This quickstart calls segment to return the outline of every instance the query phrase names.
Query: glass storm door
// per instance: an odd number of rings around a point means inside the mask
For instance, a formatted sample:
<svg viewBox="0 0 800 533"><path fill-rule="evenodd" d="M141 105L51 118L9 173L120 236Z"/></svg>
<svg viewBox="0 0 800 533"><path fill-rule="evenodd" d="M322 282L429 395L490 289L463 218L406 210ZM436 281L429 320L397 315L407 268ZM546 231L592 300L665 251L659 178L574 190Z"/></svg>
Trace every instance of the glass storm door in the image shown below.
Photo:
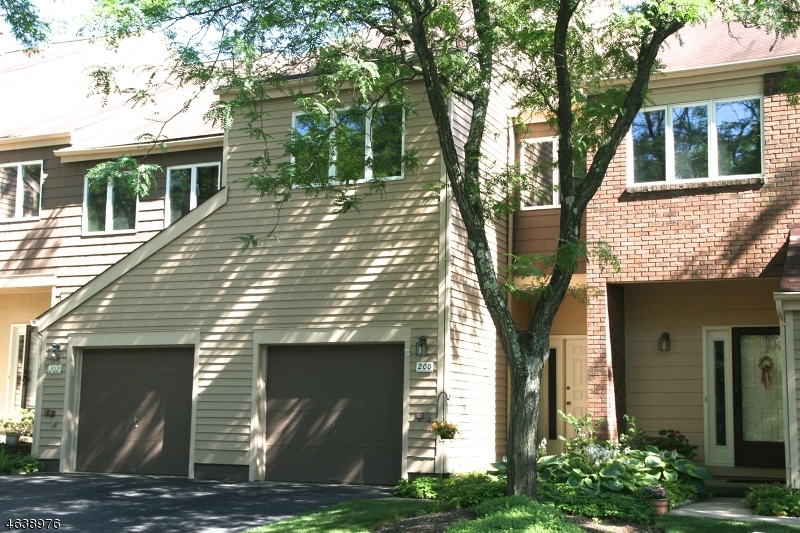
<svg viewBox="0 0 800 533"><path fill-rule="evenodd" d="M732 356L733 375L735 462L736 466L770 467L780 468L785 466L784 444L783 397L782 385L783 374L779 327L761 327L757 328L732 328Z"/></svg>

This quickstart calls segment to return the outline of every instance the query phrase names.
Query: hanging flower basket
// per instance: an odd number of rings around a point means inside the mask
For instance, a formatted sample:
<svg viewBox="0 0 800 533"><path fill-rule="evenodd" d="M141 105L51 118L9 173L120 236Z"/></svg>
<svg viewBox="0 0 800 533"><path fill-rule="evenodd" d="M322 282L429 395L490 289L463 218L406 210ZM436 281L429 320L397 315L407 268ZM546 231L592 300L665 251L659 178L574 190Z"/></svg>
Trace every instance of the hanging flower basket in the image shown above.
<svg viewBox="0 0 800 533"><path fill-rule="evenodd" d="M459 431L457 425L443 421L439 421L437 420L432 423L429 429L431 432L439 436L441 440L446 440L453 439Z"/></svg>

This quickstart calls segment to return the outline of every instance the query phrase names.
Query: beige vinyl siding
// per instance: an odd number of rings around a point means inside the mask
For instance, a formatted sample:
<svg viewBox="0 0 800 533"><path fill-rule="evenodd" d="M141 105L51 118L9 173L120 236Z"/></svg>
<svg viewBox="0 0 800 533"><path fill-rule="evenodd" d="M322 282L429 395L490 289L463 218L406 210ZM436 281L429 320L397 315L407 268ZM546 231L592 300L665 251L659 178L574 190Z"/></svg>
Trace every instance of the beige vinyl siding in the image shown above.
<svg viewBox="0 0 800 533"><path fill-rule="evenodd" d="M778 320L772 295L778 288L780 279L766 279L630 284L625 286L625 335L627 412L636 418L637 426L652 434L662 429L675 429L686 435L691 443L698 446L696 461L702 463L704 458L703 363L702 328L710 326L728 327L745 326L776 325ZM664 330L670 334L672 349L668 352L658 352L658 338Z"/></svg>
<svg viewBox="0 0 800 533"><path fill-rule="evenodd" d="M243 252L236 236L249 231L263 236L278 221L273 204L235 181L250 174L249 160L263 148L236 124L229 135L229 202L49 328L50 338L63 338L71 332L200 328L199 379L195 463L248 464L251 407L253 328L260 327L411 325L412 337L428 336L429 354L436 351L437 320L439 205L425 202L425 183L440 180L439 149L430 114L419 86L412 91L420 113L406 119L406 150L416 150L423 164L418 173L407 174L403 180L388 181L385 199L375 195L364 201L361 211L337 215L330 200L305 198L302 190L295 191L295 198L282 210L276 232L280 240L268 239L260 246ZM278 163L295 106L286 98L267 101L269 152ZM417 357L405 358L410 368L410 413L433 412L437 375L413 372ZM431 466L433 442L425 423L409 421L409 471ZM52 435L41 442L55 454L60 440ZM46 389L59 382L48 377Z"/></svg>
<svg viewBox="0 0 800 533"><path fill-rule="evenodd" d="M505 453L506 435L506 362L494 325L480 293L471 254L467 246L466 230L458 207L453 203L451 227L451 286L450 327L452 348L448 365L445 387L451 397L448 408L448 420L456 423L462 432L461 437L448 445L447 456L449 470L456 471L482 470ZM512 102L509 94L499 89L494 90L487 115L483 146L482 171L500 171L509 163L509 119ZM497 269L506 267L507 235L507 222L503 220L487 225L486 232ZM471 119L471 106L467 103L454 99L452 112L455 136L462 151Z"/></svg>
<svg viewBox="0 0 800 533"><path fill-rule="evenodd" d="M39 220L15 222L0 222L0 276L39 275L56 275L55 299L60 301L101 273L163 229L164 199L166 180L164 171L156 173L157 188L148 198L139 200L137 232L112 235L82 235L82 223L85 174L90 167L101 161L63 163L52 152L65 146L50 147L0 152L0 164L24 161L43 161L42 207ZM168 154L153 153L145 158L147 163L157 164L163 168L193 163L221 162L222 148L216 148Z"/></svg>

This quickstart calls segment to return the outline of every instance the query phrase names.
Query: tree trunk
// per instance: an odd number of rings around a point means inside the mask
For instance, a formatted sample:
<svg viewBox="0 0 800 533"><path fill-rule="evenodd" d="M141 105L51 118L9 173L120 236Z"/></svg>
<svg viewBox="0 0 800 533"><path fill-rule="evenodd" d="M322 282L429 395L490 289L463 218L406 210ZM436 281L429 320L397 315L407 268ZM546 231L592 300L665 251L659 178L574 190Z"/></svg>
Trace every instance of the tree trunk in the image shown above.
<svg viewBox="0 0 800 533"><path fill-rule="evenodd" d="M528 353L513 359L515 366L510 368L512 388L511 396L509 437L507 442L508 472L507 495L524 494L536 498L537 471L536 471L538 435L538 424L541 395L541 383L544 365L549 349L549 337L535 337L528 333L523 333L519 343L523 351Z"/></svg>

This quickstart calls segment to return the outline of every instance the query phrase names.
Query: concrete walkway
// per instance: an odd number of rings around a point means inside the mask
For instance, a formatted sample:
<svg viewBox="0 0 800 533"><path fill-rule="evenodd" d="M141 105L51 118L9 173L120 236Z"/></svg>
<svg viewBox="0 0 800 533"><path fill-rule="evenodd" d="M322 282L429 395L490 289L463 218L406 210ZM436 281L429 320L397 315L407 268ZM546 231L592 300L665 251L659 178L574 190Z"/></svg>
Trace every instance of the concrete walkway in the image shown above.
<svg viewBox="0 0 800 533"><path fill-rule="evenodd" d="M703 518L726 519L747 522L763 522L800 527L800 518L758 516L752 514L751 510L743 506L743 500L739 498L719 497L714 497L681 507L670 512L671 515L682 516L690 516Z"/></svg>

